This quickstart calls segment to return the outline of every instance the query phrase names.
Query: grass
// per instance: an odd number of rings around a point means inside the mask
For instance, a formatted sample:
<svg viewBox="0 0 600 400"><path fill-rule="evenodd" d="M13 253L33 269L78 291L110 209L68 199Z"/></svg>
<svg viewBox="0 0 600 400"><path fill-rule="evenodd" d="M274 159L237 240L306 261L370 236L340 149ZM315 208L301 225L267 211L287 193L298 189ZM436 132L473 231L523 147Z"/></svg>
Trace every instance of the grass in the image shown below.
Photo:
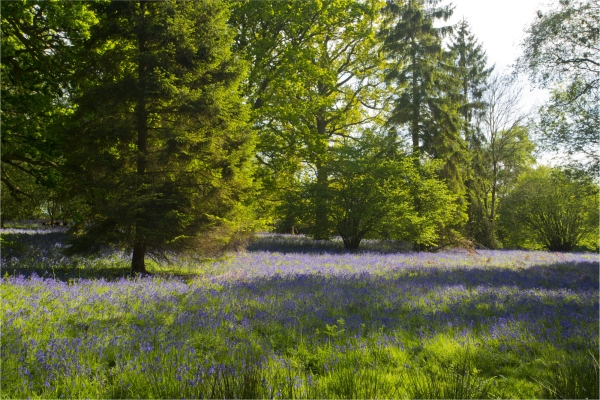
<svg viewBox="0 0 600 400"><path fill-rule="evenodd" d="M107 249L95 258L65 258L60 253L65 234L59 231L5 231L2 252L4 277L0 284L2 300L2 376L0 388L4 398L598 398L598 255L512 251L448 252L435 254L399 252L394 243L367 243L366 252L345 253L337 241L312 243L303 237L264 234L243 253L201 263L191 259L178 259L169 265L151 261L152 277L128 278L129 256Z"/></svg>

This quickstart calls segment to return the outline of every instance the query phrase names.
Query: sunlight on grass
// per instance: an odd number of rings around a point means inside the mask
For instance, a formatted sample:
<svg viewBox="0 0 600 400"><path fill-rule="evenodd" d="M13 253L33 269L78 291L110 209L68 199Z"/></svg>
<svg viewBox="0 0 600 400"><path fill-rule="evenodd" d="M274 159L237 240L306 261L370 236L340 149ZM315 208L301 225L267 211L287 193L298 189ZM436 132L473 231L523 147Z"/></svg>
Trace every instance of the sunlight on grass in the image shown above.
<svg viewBox="0 0 600 400"><path fill-rule="evenodd" d="M34 257L12 254L6 264L13 268L2 280L2 392L4 398L496 398L598 398L598 267L593 254L555 254L540 252L498 252L422 254L366 251L362 253L310 251L302 245L297 253L255 250L204 263L181 259L170 265L152 262L153 277L128 278L116 272L128 272L127 256L109 251L94 259L67 259L40 246L31 251L46 258L40 261L53 268L41 278L40 262L26 264ZM108 278L95 278L107 272Z"/></svg>

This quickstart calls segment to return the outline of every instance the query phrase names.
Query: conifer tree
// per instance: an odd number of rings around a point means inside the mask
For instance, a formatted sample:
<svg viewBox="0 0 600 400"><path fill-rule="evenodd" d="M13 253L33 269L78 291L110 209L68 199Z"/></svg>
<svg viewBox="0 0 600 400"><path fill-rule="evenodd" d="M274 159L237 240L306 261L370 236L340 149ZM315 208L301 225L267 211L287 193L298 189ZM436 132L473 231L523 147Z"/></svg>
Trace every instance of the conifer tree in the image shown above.
<svg viewBox="0 0 600 400"><path fill-rule="evenodd" d="M457 26L452 36L449 48L452 53L454 60L455 69L454 73L460 81L461 87L461 105L460 110L463 120L462 128L464 140L471 146L474 140L478 140L473 136L477 134L477 114L484 110L486 105L483 101L483 96L487 80L494 68L487 65L487 56L484 50L472 33L469 25L467 21L463 19Z"/></svg>
<svg viewBox="0 0 600 400"><path fill-rule="evenodd" d="M384 39L384 47L390 60L386 77L388 84L394 88L394 104L389 123L408 133L415 161L425 157L443 160L440 178L444 179L452 192L456 194L461 204L456 215L456 224L460 225L465 217L463 213L464 208L466 149L464 141L460 136L462 122L459 111L460 104L460 83L453 74L454 69L450 55L442 46L442 39L452 32L451 26L435 27L437 21L447 21L454 9L448 5L442 6L440 0L389 0L384 10L389 21L380 32Z"/></svg>
<svg viewBox="0 0 600 400"><path fill-rule="evenodd" d="M481 131L480 121L487 105L483 99L488 78L494 67L487 67L487 55L472 33L468 22L463 19L456 28L452 36L450 47L454 61L454 74L460 83L461 105L459 109L462 119L462 127L463 137L468 147L470 165L467 165L466 194L468 204L467 212L468 216L467 229L467 235L477 243L489 247L495 247L493 225L488 219L485 204L487 194L481 190L482 185L476 181L481 180L487 168L484 144L485 139Z"/></svg>
<svg viewBox="0 0 600 400"><path fill-rule="evenodd" d="M145 273L145 255L172 248L195 248L213 230L224 227L235 213L240 213L240 204L251 184L251 160L253 143L245 126L246 113L237 89L245 69L231 51L232 35L227 25L228 11L225 3L219 1L124 2L94 3L99 20L87 45L86 57L81 63L74 96L75 110L66 127L65 143L66 159L65 173L73 184L73 189L88 205L71 248L72 252L89 250L101 243L117 244L133 251L131 273Z"/></svg>
<svg viewBox="0 0 600 400"><path fill-rule="evenodd" d="M431 132L427 123L431 118L431 111L430 107L439 96L439 90L434 83L441 78L440 64L443 56L442 38L451 31L450 27L435 28L433 23L439 19L447 20L453 13L450 7L435 7L439 1L412 0L389 0L383 12L394 22L382 30L384 41L384 48L389 55L391 63L386 76L387 81L397 88L391 119L392 124L407 125L412 147L412 152L416 157L426 150L426 143L431 143Z"/></svg>

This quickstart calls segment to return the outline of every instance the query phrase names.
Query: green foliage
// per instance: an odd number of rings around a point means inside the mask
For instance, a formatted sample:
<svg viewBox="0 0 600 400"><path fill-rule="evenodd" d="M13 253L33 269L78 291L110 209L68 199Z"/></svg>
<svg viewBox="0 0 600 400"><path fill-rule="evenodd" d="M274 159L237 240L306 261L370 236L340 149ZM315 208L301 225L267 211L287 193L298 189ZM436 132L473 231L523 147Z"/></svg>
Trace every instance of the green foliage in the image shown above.
<svg viewBox="0 0 600 400"><path fill-rule="evenodd" d="M550 9L538 12L536 19L527 30L527 36L522 43L524 54L519 60L519 68L529 74L531 80L539 86L552 90L551 98L540 110L539 129L542 141L547 150L557 151L564 164L598 176L600 161L600 148L598 140L598 128L600 95L600 49L598 45L600 37L600 5L597 0L560 0L551 4Z"/></svg>
<svg viewBox="0 0 600 400"><path fill-rule="evenodd" d="M494 68L487 65L487 56L481 45L473 34L467 21L463 19L456 27L451 38L449 49L454 60L454 68L453 73L460 81L461 106L459 110L463 120L462 129L464 133L464 139L472 151L480 137L477 121L487 106L483 98L488 79Z"/></svg>
<svg viewBox="0 0 600 400"><path fill-rule="evenodd" d="M252 67L245 85L245 93L253 106L252 121L258 134L257 157L261 163L259 174L264 186L261 196L274 203L272 209L283 231L290 232L293 226L309 221L309 233L320 239L328 239L331 233L329 207L330 153L334 143L355 133L359 126L376 121L377 117L366 110L381 108L384 98L376 94L381 93L378 65L381 59L378 51L380 44L375 36L382 1L375 0L357 2L352 0L336 1L329 0L321 2L292 1L288 2L239 2L234 8L231 21L238 30L236 43L245 53ZM299 218L298 207L302 205L292 193L307 180L315 182L304 194L310 196L309 214Z"/></svg>
<svg viewBox="0 0 600 400"><path fill-rule="evenodd" d="M503 200L500 206L500 226L503 243L508 247L535 248L544 248L554 251L571 251L578 247L598 249L598 220L599 216L598 187L588 176L574 175L566 171L544 167L540 167L535 170L525 173L519 178L515 187Z"/></svg>
<svg viewBox="0 0 600 400"><path fill-rule="evenodd" d="M98 21L87 2L34 2L23 0L1 2L0 9L2 22L1 53L2 62L0 66L2 86L1 92L2 104L2 177L3 189L7 189L13 196L22 198L30 195L37 185L55 187L59 179L56 169L60 161L60 152L57 146L56 132L51 129L57 118L68 112L68 99L69 79L77 63L76 50L89 35L90 27ZM33 184L20 185L23 181L22 172L31 175Z"/></svg>
<svg viewBox="0 0 600 400"><path fill-rule="evenodd" d="M443 47L443 40L453 29L449 26L436 26L449 19L453 12L452 5L440 5L438 0L411 0L409 1L389 1L383 11L386 21L380 32L387 61L385 68L387 85L392 94L393 104L388 123L400 132L409 135L413 155L418 158L422 155L442 160L442 166L438 171L440 176L456 196L457 208L453 225L458 228L466 222L465 181L468 176L468 157L465 142L460 135L463 123L460 109L465 101L461 94L463 81L457 75L452 52L446 51Z"/></svg>
<svg viewBox="0 0 600 400"><path fill-rule="evenodd" d="M535 148L530 139L530 128L527 124L526 117L521 111L520 100L522 91L509 76L494 75L488 78L483 98L487 106L480 117L479 135L471 143L473 147L472 165L474 174L469 183L470 202L469 211L470 221L467 227L472 239L479 245L489 248L496 248L500 246L497 237L497 211L503 197L513 187L518 176L528 168L535 161L532 155Z"/></svg>
<svg viewBox="0 0 600 400"><path fill-rule="evenodd" d="M454 360L438 374L417 371L414 373L406 373L407 380L410 384L410 398L417 399L481 399L490 398L494 378L482 378L473 361L472 351L468 346L463 350L459 351Z"/></svg>
<svg viewBox="0 0 600 400"><path fill-rule="evenodd" d="M145 252L155 252L170 248L194 251L207 244L214 233L217 243L228 244L230 232L250 229L233 221L240 215L248 224L254 219L248 206L251 186L253 138L246 126L247 113L237 88L244 75L245 66L231 51L232 35L227 23L228 11L224 3L214 1L168 2L143 3L125 2L95 3L94 8L100 21L93 29L86 51L87 60L78 66L78 80L73 98L75 113L65 121L66 132L63 136L66 162L63 171L72 184L70 194L80 197L90 208L79 226L70 251L87 251L98 247L99 243L112 243L134 250L134 269L144 273L143 261Z"/></svg>
<svg viewBox="0 0 600 400"><path fill-rule="evenodd" d="M586 83L581 81L571 83L567 88L555 88L551 93L550 101L540 108L536 126L539 139L543 149L559 154L559 159L569 167L584 171L592 175L599 176L600 169L600 134L600 89L596 88L586 91L585 89Z"/></svg>
<svg viewBox="0 0 600 400"><path fill-rule="evenodd" d="M552 379L547 379L539 380L544 389L544 396L547 398L570 399L590 399L600 397L600 391L599 382L600 371L598 361L595 355L590 352L588 359L579 359L575 360L568 358L563 354L562 357L547 363L548 370L552 373Z"/></svg>
<svg viewBox="0 0 600 400"><path fill-rule="evenodd" d="M457 211L456 197L436 175L442 162L427 161L422 166L415 162L414 158L396 154L394 141L389 138L382 138L364 131L360 139L350 140L338 146L335 153L336 160L331 163L331 173L332 179L330 185L331 216L346 248L356 249L364 237L390 238L403 240L429 246L439 245L440 230L453 222Z"/></svg>

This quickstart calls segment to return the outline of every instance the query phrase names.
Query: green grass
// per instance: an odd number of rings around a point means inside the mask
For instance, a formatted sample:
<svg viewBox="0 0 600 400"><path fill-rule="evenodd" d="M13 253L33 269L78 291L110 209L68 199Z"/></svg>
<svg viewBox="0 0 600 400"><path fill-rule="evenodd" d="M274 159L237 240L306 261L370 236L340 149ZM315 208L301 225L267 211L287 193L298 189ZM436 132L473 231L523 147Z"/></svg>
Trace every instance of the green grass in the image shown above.
<svg viewBox="0 0 600 400"><path fill-rule="evenodd" d="M14 271L0 282L2 305L2 377L0 384L2 398L497 398L598 398L598 267L592 256L543 253L490 252L473 256L464 253L418 254L287 254L252 252L203 263L183 259L172 265L151 262L152 277L126 279L127 259L114 255L88 260L66 259L67 265L55 263L44 279L19 277L19 272L41 271L39 264L13 263ZM74 268L87 279L73 277Z"/></svg>

